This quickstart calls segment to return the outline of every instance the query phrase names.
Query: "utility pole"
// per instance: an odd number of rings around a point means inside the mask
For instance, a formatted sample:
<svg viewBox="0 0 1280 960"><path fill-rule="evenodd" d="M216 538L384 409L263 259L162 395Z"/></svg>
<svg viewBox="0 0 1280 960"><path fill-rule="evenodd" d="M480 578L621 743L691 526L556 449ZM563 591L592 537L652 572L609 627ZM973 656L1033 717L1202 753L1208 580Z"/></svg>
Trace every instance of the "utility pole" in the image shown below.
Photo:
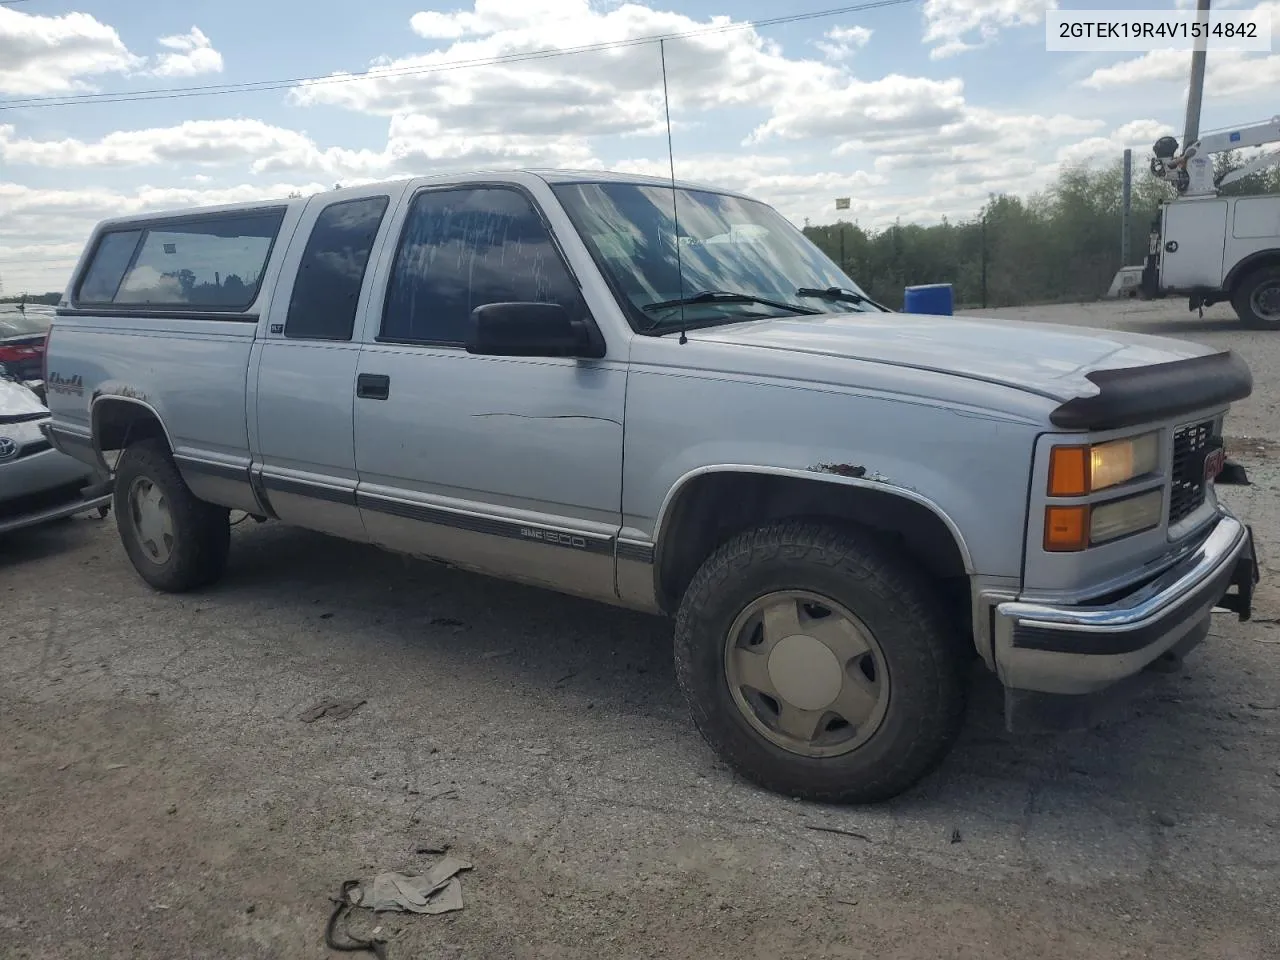
<svg viewBox="0 0 1280 960"><path fill-rule="evenodd" d="M1121 228L1122 232L1121 241L1121 267L1129 266L1130 248L1130 234L1132 166L1132 149L1125 149L1123 157L1122 205Z"/></svg>
<svg viewBox="0 0 1280 960"><path fill-rule="evenodd" d="M981 222L981 272L980 285L981 305L983 309L987 309L987 211L984 207Z"/></svg>
<svg viewBox="0 0 1280 960"><path fill-rule="evenodd" d="M1199 135L1201 105L1203 93L1207 47L1207 39L1203 37L1197 39L1193 53L1182 148L1184 150L1198 139ZM1208 24L1211 0L1197 0L1197 20L1201 23Z"/></svg>

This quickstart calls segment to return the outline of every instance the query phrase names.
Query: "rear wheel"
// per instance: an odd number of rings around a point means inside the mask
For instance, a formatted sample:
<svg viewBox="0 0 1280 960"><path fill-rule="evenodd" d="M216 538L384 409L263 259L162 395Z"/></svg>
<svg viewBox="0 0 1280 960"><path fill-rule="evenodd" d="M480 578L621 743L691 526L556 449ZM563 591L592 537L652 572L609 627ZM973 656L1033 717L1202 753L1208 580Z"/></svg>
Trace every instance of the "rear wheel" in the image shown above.
<svg viewBox="0 0 1280 960"><path fill-rule="evenodd" d="M1233 292L1232 305L1243 325L1251 329L1280 330L1280 264L1272 264L1251 272L1240 281Z"/></svg>
<svg viewBox="0 0 1280 960"><path fill-rule="evenodd" d="M695 575L676 616L676 673L700 732L717 753L747 778L771 790L804 799L848 803L878 802L898 795L932 771L947 754L962 724L965 699L963 647L943 612L947 608L926 577L870 534L812 523L784 521L737 536L714 553Z"/></svg>
<svg viewBox="0 0 1280 960"><path fill-rule="evenodd" d="M197 499L187 487L162 440L147 440L128 446L117 462L113 504L120 538L137 572L154 588L168 592L182 592L205 586L220 578L228 558L230 533L227 510Z"/></svg>

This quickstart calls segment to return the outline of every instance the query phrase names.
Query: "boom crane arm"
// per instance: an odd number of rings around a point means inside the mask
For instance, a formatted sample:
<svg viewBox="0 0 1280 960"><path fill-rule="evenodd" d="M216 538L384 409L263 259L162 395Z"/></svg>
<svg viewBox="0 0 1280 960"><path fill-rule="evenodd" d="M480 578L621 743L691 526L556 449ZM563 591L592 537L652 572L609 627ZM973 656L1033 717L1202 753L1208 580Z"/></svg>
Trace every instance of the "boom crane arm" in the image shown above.
<svg viewBox="0 0 1280 960"><path fill-rule="evenodd" d="M1246 127L1206 135L1184 148L1181 154L1177 154L1178 144L1174 137L1163 137L1153 145L1152 174L1174 184L1181 195L1214 195L1219 187L1243 178L1261 169L1280 162L1280 152L1260 155L1244 167L1229 173L1216 183L1213 178L1211 156L1228 151L1280 143L1280 114L1267 121Z"/></svg>

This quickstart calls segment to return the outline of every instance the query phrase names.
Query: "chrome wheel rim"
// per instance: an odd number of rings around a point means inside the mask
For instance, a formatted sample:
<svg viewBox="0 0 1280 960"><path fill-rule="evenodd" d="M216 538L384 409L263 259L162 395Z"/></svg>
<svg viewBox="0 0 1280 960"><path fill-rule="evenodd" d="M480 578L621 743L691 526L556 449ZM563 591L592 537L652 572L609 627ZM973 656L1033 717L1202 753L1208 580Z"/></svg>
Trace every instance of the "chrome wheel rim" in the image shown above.
<svg viewBox="0 0 1280 960"><path fill-rule="evenodd" d="M160 488L145 477L137 477L131 485L128 496L129 518L136 539L144 555L154 564L164 564L170 557L174 543L174 524L167 500Z"/></svg>
<svg viewBox="0 0 1280 960"><path fill-rule="evenodd" d="M765 739L784 750L806 757L822 758L846 754L864 744L879 728L889 704L890 682L883 652L871 631L845 607L824 596L807 591L787 590L764 595L745 608L736 618L726 638L724 670L734 702L750 726Z"/></svg>
<svg viewBox="0 0 1280 960"><path fill-rule="evenodd" d="M1280 322L1280 281L1274 281L1262 285L1255 289L1250 297L1252 310L1260 317L1273 322Z"/></svg>

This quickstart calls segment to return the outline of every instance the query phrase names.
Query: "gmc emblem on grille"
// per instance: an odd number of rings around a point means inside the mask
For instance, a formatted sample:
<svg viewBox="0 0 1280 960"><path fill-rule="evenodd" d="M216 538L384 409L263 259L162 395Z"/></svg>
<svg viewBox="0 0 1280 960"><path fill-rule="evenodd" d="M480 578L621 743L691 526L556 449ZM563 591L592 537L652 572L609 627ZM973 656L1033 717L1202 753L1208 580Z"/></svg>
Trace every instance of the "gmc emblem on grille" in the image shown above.
<svg viewBox="0 0 1280 960"><path fill-rule="evenodd" d="M1214 480L1221 472L1225 463L1225 453L1223 448L1219 447L1209 451L1206 455L1204 463L1204 477L1206 481Z"/></svg>

